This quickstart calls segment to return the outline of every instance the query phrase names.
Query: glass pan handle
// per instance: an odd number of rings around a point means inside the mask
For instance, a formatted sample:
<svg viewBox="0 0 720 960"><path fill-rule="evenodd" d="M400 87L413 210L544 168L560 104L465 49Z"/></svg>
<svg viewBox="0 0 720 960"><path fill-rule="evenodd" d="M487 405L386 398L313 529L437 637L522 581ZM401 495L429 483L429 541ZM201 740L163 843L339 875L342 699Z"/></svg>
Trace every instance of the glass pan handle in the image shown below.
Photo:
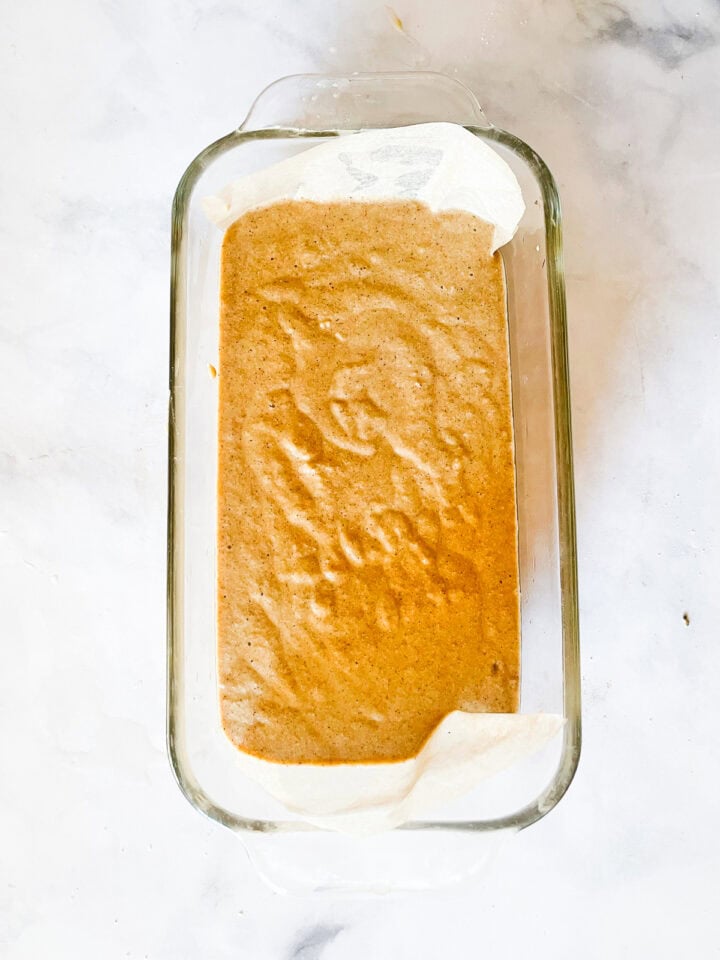
<svg viewBox="0 0 720 960"><path fill-rule="evenodd" d="M272 83L259 94L239 130L252 131L281 128L311 132L350 131L371 128L393 127L426 122L445 121L470 126L486 128L490 126L474 94L461 82L439 73L404 72L343 75L301 74L284 77Z"/></svg>

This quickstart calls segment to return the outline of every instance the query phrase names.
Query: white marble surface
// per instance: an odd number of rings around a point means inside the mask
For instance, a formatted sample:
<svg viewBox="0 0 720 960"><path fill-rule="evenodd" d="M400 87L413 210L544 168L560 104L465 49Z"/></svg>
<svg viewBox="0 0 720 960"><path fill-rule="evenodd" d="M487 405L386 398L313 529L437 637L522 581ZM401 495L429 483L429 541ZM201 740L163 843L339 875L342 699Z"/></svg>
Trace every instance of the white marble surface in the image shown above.
<svg viewBox="0 0 720 960"><path fill-rule="evenodd" d="M0 322L0 549L3 658L0 673L0 955L11 960L62 958L347 960L466 957L674 958L718 956L719 837L720 543L719 515L720 219L720 7L710 0L606 3L583 0L401 0L404 34L375 0L229 2L109 0L29 0L4 7L2 46L2 314ZM586 743L577 780L555 813L511 842L483 886L440 896L381 902L284 899L256 881L235 838L190 809L173 783L164 750L164 592L169 210L175 183L192 155L237 124L257 91L275 76L297 71L420 67L442 70L471 84L495 123L509 127L537 148L557 175L564 205L576 450Z"/></svg>

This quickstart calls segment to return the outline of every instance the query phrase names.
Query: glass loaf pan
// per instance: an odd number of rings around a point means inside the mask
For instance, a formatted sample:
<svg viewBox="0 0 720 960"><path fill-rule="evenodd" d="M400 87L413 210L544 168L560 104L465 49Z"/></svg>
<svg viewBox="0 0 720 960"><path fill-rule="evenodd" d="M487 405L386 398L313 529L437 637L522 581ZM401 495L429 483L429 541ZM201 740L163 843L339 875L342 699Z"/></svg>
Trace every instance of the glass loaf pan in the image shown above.
<svg viewBox="0 0 720 960"><path fill-rule="evenodd" d="M261 92L241 127L201 151L181 178L173 205L172 240L168 557L168 750L180 789L197 809L241 835L258 870L278 888L307 890L424 888L463 878L478 868L502 837L532 824L551 810L567 790L579 761L581 730L576 556L560 207L554 180L542 160L522 140L489 124L471 91L455 80L430 72L341 76L303 75L280 79ZM522 655L520 711L561 713L565 718L564 731L543 750L436 812L433 821L412 822L378 837L358 839L314 828L292 815L237 769L235 750L221 730L216 677L216 589L217 383L208 370L217 363L221 232L205 215L201 201L233 180L328 139L370 128L392 127L441 120L459 123L492 146L515 171L527 208L514 239L501 250L506 273L518 503Z"/></svg>

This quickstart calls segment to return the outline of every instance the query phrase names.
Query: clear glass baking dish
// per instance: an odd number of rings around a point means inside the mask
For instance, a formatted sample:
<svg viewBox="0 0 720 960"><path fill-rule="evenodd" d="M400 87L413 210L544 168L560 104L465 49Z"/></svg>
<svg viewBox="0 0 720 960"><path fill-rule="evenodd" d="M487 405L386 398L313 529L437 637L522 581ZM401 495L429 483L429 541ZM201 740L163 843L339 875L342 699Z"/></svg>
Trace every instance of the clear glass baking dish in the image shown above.
<svg viewBox="0 0 720 960"><path fill-rule="evenodd" d="M384 890L431 887L465 877L479 868L502 838L539 820L559 802L574 776L580 752L581 728L576 554L560 208L555 183L546 165L527 144L488 123L474 95L459 82L431 72L341 76L303 75L280 79L261 92L241 127L204 149L183 174L173 202L172 239L168 556L168 750L179 788L197 809L241 835L260 873L278 888L289 890ZM211 372L217 361L221 232L204 214L201 201L235 179L291 155L325 138L348 135L366 128L390 127L439 120L457 122L491 145L516 172L527 208L513 241L502 249L507 285L518 502L522 648L521 711L561 713L566 720L562 733L538 754L478 786L472 793L437 812L433 821L413 822L377 837L357 839L312 827L289 813L237 768L234 749L221 730L216 679L216 517L217 383Z"/></svg>

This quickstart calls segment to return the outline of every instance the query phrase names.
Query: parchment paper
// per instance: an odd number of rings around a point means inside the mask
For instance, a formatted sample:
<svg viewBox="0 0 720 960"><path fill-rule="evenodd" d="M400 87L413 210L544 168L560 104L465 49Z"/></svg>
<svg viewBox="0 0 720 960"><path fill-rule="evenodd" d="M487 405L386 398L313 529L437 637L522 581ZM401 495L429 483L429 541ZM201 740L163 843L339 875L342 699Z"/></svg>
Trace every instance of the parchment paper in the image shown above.
<svg viewBox="0 0 720 960"><path fill-rule="evenodd" d="M494 225L492 252L512 239L525 208L518 182L506 162L485 143L456 124L434 123L399 128L367 131L330 140L228 185L219 195L203 200L207 216L223 230L246 211L289 199L320 201L418 199L434 210L466 210ZM274 763L237 751L237 760L247 775L308 822L343 832L359 834L377 832L428 814L436 807L471 790L484 779L507 768L540 748L562 729L564 718L553 714L488 714L454 711L441 722L415 759L395 763L318 765Z"/></svg>

